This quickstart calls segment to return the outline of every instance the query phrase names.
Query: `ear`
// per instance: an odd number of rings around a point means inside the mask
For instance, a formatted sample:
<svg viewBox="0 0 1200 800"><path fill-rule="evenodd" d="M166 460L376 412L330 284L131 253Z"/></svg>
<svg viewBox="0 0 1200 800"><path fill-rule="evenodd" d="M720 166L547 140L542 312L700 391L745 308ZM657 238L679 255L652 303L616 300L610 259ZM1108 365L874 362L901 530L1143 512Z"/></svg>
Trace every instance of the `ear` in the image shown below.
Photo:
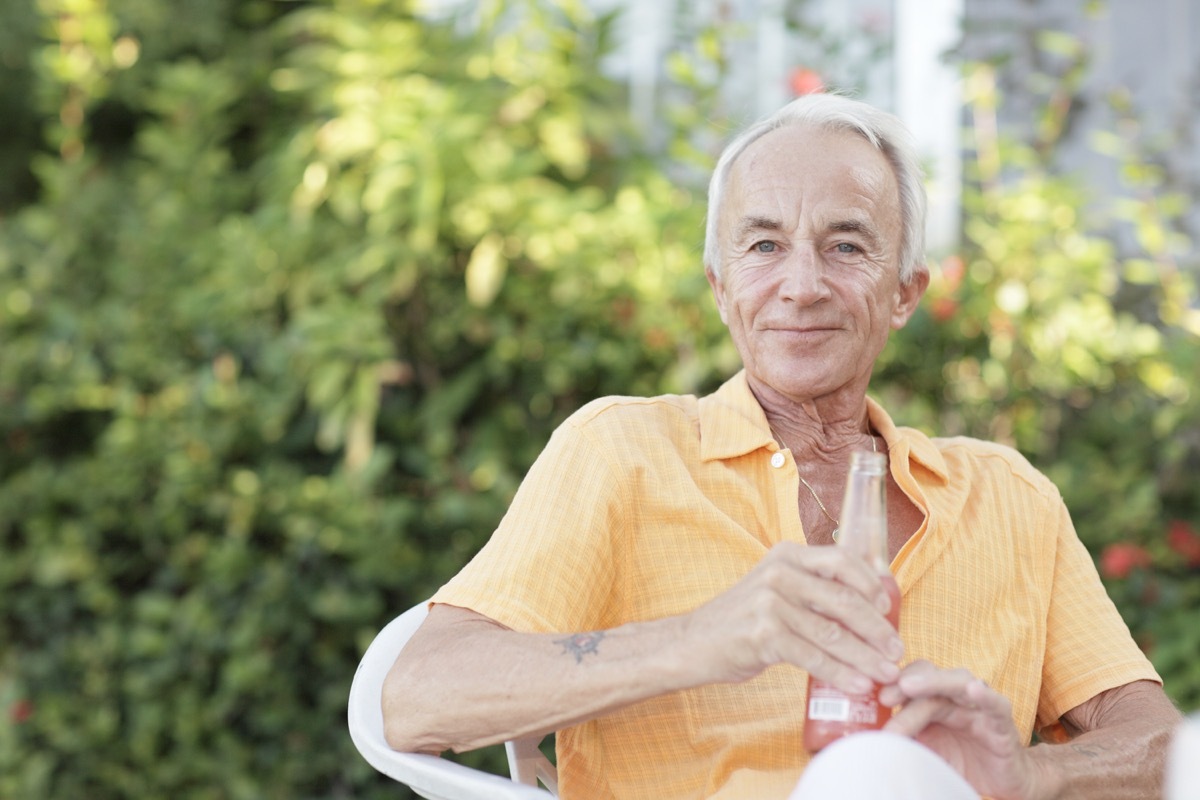
<svg viewBox="0 0 1200 800"><path fill-rule="evenodd" d="M707 279L713 292L719 314L721 319L724 324L728 325L725 292L722 279L716 275L710 266L706 266L705 273Z"/></svg>
<svg viewBox="0 0 1200 800"><path fill-rule="evenodd" d="M895 296L896 300L892 313L891 324L892 329L898 330L904 327L915 311L929 284L930 276L927 265L922 263L915 268L911 277L907 283L902 283L897 287Z"/></svg>

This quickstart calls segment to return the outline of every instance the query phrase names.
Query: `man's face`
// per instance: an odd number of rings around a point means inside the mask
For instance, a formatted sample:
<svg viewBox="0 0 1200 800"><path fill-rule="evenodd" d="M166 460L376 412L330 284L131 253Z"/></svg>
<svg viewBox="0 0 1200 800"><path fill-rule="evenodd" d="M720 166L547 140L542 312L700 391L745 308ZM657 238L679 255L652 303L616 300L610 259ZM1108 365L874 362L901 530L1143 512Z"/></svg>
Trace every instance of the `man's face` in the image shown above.
<svg viewBox="0 0 1200 800"><path fill-rule="evenodd" d="M865 393L874 362L891 331L906 324L928 282L928 273L919 268L907 286L898 282L902 224L896 178L884 155L858 135L789 125L758 138L733 163L719 213L721 276L709 275L721 316L729 330L760 400L765 391L796 402L823 396L848 387Z"/></svg>

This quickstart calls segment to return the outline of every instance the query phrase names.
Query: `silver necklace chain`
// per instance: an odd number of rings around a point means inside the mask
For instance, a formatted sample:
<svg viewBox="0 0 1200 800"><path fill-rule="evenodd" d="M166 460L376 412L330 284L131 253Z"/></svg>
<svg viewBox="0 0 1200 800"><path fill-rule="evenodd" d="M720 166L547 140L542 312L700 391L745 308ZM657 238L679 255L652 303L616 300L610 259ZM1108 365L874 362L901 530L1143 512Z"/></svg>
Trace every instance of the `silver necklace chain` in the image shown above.
<svg viewBox="0 0 1200 800"><path fill-rule="evenodd" d="M800 481L806 487L817 504L820 510L828 520L832 522L835 527L832 534L832 538L836 543L840 530L840 520L832 516L816 492L803 476L798 476ZM878 452L875 436L871 435L872 452Z"/></svg>

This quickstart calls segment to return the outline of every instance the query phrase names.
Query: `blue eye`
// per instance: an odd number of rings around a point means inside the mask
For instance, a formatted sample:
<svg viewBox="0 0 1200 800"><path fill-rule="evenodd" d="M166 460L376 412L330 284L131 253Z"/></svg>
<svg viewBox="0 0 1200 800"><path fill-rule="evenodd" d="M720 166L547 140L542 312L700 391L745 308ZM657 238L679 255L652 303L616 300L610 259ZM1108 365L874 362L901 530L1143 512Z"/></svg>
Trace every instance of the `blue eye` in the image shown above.
<svg viewBox="0 0 1200 800"><path fill-rule="evenodd" d="M837 246L838 253L848 254L858 252L858 248L854 245L849 243L839 243Z"/></svg>
<svg viewBox="0 0 1200 800"><path fill-rule="evenodd" d="M776 251L776 243L771 241L760 241L754 245L754 250L761 253L768 253Z"/></svg>

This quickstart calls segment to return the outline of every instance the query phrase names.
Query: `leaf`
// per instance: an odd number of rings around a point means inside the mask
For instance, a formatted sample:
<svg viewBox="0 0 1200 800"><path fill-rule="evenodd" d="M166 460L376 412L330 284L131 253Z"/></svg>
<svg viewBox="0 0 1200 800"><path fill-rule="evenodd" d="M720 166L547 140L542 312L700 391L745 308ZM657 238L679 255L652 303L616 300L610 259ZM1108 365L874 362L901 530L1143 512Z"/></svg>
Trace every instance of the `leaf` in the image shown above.
<svg viewBox="0 0 1200 800"><path fill-rule="evenodd" d="M465 274L466 290L468 301L477 308L484 308L491 305L502 287L507 267L507 261L503 255L504 239L499 233L493 231L484 236L474 248L467 265Z"/></svg>

